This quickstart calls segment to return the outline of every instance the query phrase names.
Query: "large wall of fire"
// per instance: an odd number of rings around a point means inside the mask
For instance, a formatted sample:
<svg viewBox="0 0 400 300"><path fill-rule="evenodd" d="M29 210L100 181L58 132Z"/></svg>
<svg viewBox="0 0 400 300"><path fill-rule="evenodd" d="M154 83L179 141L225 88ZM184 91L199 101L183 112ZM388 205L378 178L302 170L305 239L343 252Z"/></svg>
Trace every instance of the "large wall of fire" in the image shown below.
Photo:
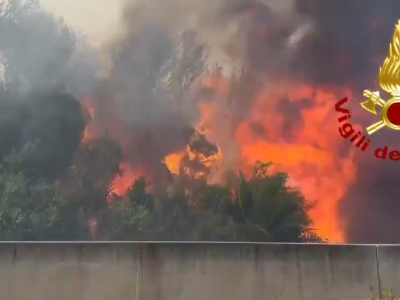
<svg viewBox="0 0 400 300"><path fill-rule="evenodd" d="M319 233L333 242L399 242L398 235L393 231L400 225L397 178L400 178L400 171L395 162L378 161L369 154L359 153L338 134L337 116L334 107L335 103L345 96L349 97L353 120L360 126L371 123L370 116L363 113L358 104L362 99L362 89L378 90L376 80L379 67L385 57L394 26L400 16L400 2L368 0L359 1L331 0L254 1L250 0L219 1L181 0L161 1L153 0L144 5L132 4L126 8L124 23L126 29L123 36L116 41L107 78L80 98L93 119L84 132L86 140L106 132L122 145L125 153L124 174L115 180L116 192L123 193L137 176L158 176L160 181L189 171L196 176L207 176L210 182L222 182L228 172L241 170L248 175L255 160L275 162L274 170L289 172L291 186L300 186L307 199L319 201L311 216ZM206 154L194 151L189 145L193 140L192 127L214 147ZM395 147L399 136L394 133L386 132L373 138L376 145L385 144Z"/></svg>

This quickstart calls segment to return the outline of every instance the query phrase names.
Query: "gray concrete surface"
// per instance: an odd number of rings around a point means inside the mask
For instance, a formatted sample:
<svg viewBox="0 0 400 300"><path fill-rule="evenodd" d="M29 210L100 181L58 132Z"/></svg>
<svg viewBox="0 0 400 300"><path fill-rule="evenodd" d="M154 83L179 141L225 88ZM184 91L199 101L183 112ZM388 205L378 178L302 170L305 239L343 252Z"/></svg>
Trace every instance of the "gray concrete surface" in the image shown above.
<svg viewBox="0 0 400 300"><path fill-rule="evenodd" d="M169 300L259 300L263 299L292 300L371 299L370 287L377 297L384 287L393 287L399 294L400 268L400 246L371 246L296 244L247 244L189 243L13 243L2 243L0 247L0 300L11 300Z"/></svg>

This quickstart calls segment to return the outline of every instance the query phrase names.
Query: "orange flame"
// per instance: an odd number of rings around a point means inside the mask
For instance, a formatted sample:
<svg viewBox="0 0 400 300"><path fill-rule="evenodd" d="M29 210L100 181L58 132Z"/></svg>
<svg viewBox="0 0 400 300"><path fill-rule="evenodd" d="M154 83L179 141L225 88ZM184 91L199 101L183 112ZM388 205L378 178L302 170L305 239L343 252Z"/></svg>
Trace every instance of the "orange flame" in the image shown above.
<svg viewBox="0 0 400 300"><path fill-rule="evenodd" d="M170 171L171 173L175 174L179 174L180 167L180 163L183 157L186 153L184 150L183 152L173 153L172 153L165 157L165 161L164 161L167 167Z"/></svg>
<svg viewBox="0 0 400 300"><path fill-rule="evenodd" d="M334 108L335 103L344 96L352 97L348 90L335 91L302 84L296 84L282 81L267 85L252 99L246 99L250 107L246 113L241 112L242 120L235 124L232 114L228 111L231 89L229 80L220 76L208 76L203 77L202 86L211 92L211 99L198 103L200 118L196 125L208 139L220 147L220 154L207 158L195 154L187 147L178 152L169 154L163 159L170 172L178 174L181 170L181 161L183 157L190 159L199 159L209 167L219 162L227 163L229 168L242 171L250 177L255 160L271 161L275 164L272 171L276 172L281 171L288 172L290 179L289 185L300 187L307 200L318 200L317 206L310 214L318 234L332 242L343 242L345 238L337 214L339 200L345 195L347 187L355 179L354 148L345 157L340 152L342 140L337 131L337 117ZM114 179L114 192L119 195L123 195L136 179L145 174L145 170L140 170L140 166L133 167L127 163L120 165L124 170L124 174ZM297 118L288 116L289 112L282 112L281 103L282 98L288 99L290 106L298 104L304 99L309 99L313 103L300 109ZM89 124L85 131L84 142L97 134L94 125ZM291 137L286 137L285 122L288 118L294 125ZM96 113L90 106L90 100L82 102L87 108L93 119ZM254 128L256 122L258 129Z"/></svg>
<svg viewBox="0 0 400 300"><path fill-rule="evenodd" d="M144 175L144 172L141 172L141 170L133 170L133 167L126 163L121 163L121 168L124 172L120 175L117 175L114 180L113 183L113 193L117 194L117 195L121 196L125 195L127 191L132 185L134 181Z"/></svg>
<svg viewBox="0 0 400 300"><path fill-rule="evenodd" d="M236 128L234 133L236 144L239 149L239 156L237 168L251 175L253 165L257 160L266 161L271 161L275 164L272 171L281 171L288 172L290 176L290 185L301 187L303 193L308 200L317 200L317 206L310 214L318 234L332 242L344 242L344 236L337 216L338 202L345 194L347 186L354 181L355 173L355 167L353 161L354 149L345 157L341 156L339 152L342 140L337 131L337 123L334 105L343 95L350 96L349 92L344 90L339 92L320 89L312 86L290 84L284 82L274 82L273 86L267 86L256 96L246 117ZM284 126L285 112L279 112L280 99L286 97L292 105L304 99L312 99L314 104L302 109L299 116L299 120L291 120L296 123L292 137L284 139ZM207 128L212 131L221 133L212 137L217 144L225 137L221 132L221 124L228 121L223 120L212 111L213 105L209 103L203 103L200 107L202 121L215 128ZM227 95L226 86L221 84L220 78L213 88L221 94ZM253 130L252 125L255 121L262 130ZM208 89L211 81L207 81Z"/></svg>

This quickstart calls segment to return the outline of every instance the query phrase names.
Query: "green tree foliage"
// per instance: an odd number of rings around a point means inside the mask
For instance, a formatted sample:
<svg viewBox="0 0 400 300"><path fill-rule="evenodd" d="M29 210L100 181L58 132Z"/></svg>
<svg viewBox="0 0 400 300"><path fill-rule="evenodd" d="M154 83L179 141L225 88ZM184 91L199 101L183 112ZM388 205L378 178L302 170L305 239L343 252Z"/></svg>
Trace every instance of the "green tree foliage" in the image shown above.
<svg viewBox="0 0 400 300"><path fill-rule="evenodd" d="M3 162L0 168L0 240L68 240L85 238L86 225L83 216L77 211L71 213L71 205L66 200L61 189L58 181L50 182L43 179L39 179L30 177L23 172L26 167L26 161L31 159L32 153L36 151L37 144L28 143L21 152L14 152L4 157ZM72 221L72 215L75 217Z"/></svg>
<svg viewBox="0 0 400 300"><path fill-rule="evenodd" d="M77 152L74 164L70 167L70 171L67 178L63 181L67 191L71 191L69 197L74 199L84 210L87 217L93 217L106 208L108 203L114 195L112 195L112 182L114 177L121 173L119 165L122 160L122 153L120 148L110 139L105 137L82 143L80 148Z"/></svg>
<svg viewBox="0 0 400 300"><path fill-rule="evenodd" d="M269 163L257 162L254 168L254 175L248 180L242 173L237 179L238 183L233 192L228 186L209 185L205 184L188 193L178 188L173 193L153 194L146 191L146 182L144 178L137 180L129 191L126 199L116 199L114 215L114 234L117 239L127 239L184 240L227 241L286 242L323 242L312 229L312 222L307 213L314 207L315 203L307 203L299 189L294 189L287 186L287 175L283 173L270 175L268 171Z"/></svg>
<svg viewBox="0 0 400 300"><path fill-rule="evenodd" d="M287 242L302 242L307 241L307 233L311 232L312 221L307 214L316 204L307 202L299 189L288 187L287 183L288 175L285 173L269 174L268 169L272 164L268 163L256 162L254 169L253 175L248 181L241 173L239 186L235 193L235 202L239 207L240 212L245 230L251 229L251 233L247 234L249 240ZM315 236L311 235L308 237L314 241Z"/></svg>
<svg viewBox="0 0 400 300"><path fill-rule="evenodd" d="M167 191L161 191L156 195L147 191L149 187L144 176L135 181L124 198L115 199L113 213L113 221L111 222L114 227L114 235L115 239L122 239L147 240L151 239L168 241L173 240L177 241L182 240L191 240L190 221L189 200L184 191L177 188L172 193Z"/></svg>
<svg viewBox="0 0 400 300"><path fill-rule="evenodd" d="M140 240L151 239L153 235L154 225L155 221L154 216L154 196L146 191L146 182L144 177L143 177L136 180L135 181L130 189L129 189L126 197L122 197L112 194L109 197L111 205L100 215L99 230L105 239L116 240Z"/></svg>
<svg viewBox="0 0 400 300"><path fill-rule="evenodd" d="M0 236L2 240L38 240L57 239L60 232L56 225L60 225L60 218L62 203L62 195L57 192L56 184L51 184L41 181L34 183L30 182L23 174L11 174L3 173L0 177L1 200L0 201Z"/></svg>
<svg viewBox="0 0 400 300"><path fill-rule="evenodd" d="M235 205L232 201L232 195L230 189L226 187L214 185L206 185L196 190L195 204L197 209L198 229L198 240L223 241L233 241L238 240L237 229L233 216Z"/></svg>

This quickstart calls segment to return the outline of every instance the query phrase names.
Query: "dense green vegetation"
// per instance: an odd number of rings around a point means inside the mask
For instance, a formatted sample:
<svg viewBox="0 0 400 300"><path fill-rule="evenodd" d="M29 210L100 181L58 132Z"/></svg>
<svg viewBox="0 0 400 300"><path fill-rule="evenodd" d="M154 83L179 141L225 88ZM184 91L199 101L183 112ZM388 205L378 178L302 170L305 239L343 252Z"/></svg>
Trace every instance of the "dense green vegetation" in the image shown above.
<svg viewBox="0 0 400 300"><path fill-rule="evenodd" d="M239 173L225 186L207 184L205 180L199 178L194 186L178 179L172 184L151 188L145 178L140 178L135 181L124 197L113 194L113 178L121 173L120 164L123 160L122 150L118 144L106 135L86 142L82 142L83 131L89 121L78 100L61 88L47 89L45 83L55 78L75 87L78 92L80 80L74 81L60 70L68 67L70 74L81 74L82 63L69 64L69 59L76 39L70 30L47 16L45 27L23 26L27 18L15 22L34 8L27 6L19 6L12 1L0 8L0 50L2 54L4 74L0 92L0 240L179 240L244 241L313 242L321 240L312 229L312 224L307 212L313 207L304 198L300 191L287 186L287 173L270 174L268 170L270 163L255 162L253 175L249 179ZM41 50L34 48L39 38L42 47L54 47L62 45L60 55L54 57L55 68L50 62L46 72L40 72L32 57L29 61L25 58ZM10 33L19 38L10 40Z"/></svg>

